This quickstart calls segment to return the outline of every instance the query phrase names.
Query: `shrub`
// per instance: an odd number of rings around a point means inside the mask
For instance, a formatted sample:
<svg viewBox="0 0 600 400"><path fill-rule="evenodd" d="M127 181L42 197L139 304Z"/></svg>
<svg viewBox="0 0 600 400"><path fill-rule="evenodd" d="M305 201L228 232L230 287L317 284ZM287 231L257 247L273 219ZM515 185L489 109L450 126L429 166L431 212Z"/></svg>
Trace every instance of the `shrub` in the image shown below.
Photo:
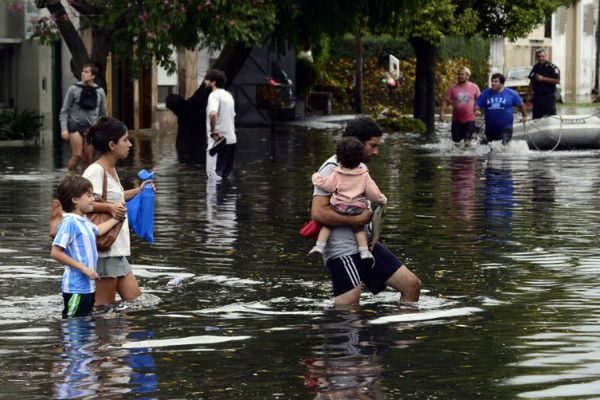
<svg viewBox="0 0 600 400"><path fill-rule="evenodd" d="M39 137L40 131L43 125L43 116L34 111L26 109L22 111L8 109L6 110L0 110L0 140L37 140Z"/></svg>
<svg viewBox="0 0 600 400"><path fill-rule="evenodd" d="M414 87L416 68L416 59L400 60L400 71L403 75L395 88L391 89L387 87L385 79L388 68L387 64L383 65L374 58L364 60L363 71L363 96L364 108L366 112L373 112L378 104L391 109L396 109L406 113L412 111L414 95ZM354 61L349 59L331 60L323 63L321 77L315 86L315 90L333 92L333 107L336 112L351 112L353 108L354 65ZM460 66L466 66L470 68L471 64L466 59L455 59L436 62L436 105L440 106L446 91L456 80L456 72Z"/></svg>
<svg viewBox="0 0 600 400"><path fill-rule="evenodd" d="M404 132L419 133L423 134L426 133L426 126L422 121L408 116L402 115L399 111L386 108L380 105L377 105L375 112L372 116L383 129L389 132Z"/></svg>

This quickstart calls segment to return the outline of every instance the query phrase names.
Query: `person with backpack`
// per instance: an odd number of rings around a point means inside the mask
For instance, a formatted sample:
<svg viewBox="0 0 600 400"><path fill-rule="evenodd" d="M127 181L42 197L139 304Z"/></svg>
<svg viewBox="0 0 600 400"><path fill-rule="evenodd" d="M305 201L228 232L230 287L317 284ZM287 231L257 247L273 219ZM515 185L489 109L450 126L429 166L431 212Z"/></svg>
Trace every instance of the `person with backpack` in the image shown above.
<svg viewBox="0 0 600 400"><path fill-rule="evenodd" d="M106 96L104 90L95 83L95 79L99 72L98 67L94 64L84 64L81 76L81 81L71 86L67 91L60 114L61 134L61 138L65 141L70 142L71 148L71 157L68 163L68 169L74 172L81 161L83 171L90 165L93 155L93 147L87 137L88 130L101 116L107 116L106 105Z"/></svg>

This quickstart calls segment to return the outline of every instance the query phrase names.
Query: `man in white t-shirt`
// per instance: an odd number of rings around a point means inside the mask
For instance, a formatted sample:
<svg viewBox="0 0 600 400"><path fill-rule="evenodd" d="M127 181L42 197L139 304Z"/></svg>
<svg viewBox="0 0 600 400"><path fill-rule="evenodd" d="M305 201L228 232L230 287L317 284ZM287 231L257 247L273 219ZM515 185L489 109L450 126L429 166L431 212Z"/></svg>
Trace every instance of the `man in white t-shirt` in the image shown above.
<svg viewBox="0 0 600 400"><path fill-rule="evenodd" d="M224 72L216 69L212 69L207 72L204 80L204 84L211 92L208 98L208 102L206 112L206 126L208 143L207 147L206 170L209 179L220 180L228 176L232 172L236 141L235 126L234 122L235 116L235 104L232 95L224 89L227 82L227 78Z"/></svg>

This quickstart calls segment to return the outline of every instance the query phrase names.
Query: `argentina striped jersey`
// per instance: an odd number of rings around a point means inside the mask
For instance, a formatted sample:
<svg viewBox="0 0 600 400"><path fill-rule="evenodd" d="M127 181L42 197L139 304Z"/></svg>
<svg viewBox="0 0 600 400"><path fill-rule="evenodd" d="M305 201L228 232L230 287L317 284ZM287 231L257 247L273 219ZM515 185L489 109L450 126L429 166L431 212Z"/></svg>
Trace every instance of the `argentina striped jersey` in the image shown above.
<svg viewBox="0 0 600 400"><path fill-rule="evenodd" d="M64 249L66 255L91 269L96 270L97 257L96 238L98 231L97 226L90 221L86 216L80 216L70 213L65 213L57 231L53 244ZM65 265L65 270L63 274L61 290L64 293L73 293L82 294L95 292L95 280L91 280L78 269Z"/></svg>

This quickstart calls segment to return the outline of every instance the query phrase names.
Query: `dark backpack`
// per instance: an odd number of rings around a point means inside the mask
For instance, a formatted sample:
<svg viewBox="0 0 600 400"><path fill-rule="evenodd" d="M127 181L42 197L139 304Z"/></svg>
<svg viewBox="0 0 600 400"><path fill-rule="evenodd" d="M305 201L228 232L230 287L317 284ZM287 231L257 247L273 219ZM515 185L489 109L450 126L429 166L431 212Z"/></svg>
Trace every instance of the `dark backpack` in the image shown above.
<svg viewBox="0 0 600 400"><path fill-rule="evenodd" d="M78 103L81 108L88 110L92 110L96 108L98 104L97 87L85 85L76 85L82 88Z"/></svg>

